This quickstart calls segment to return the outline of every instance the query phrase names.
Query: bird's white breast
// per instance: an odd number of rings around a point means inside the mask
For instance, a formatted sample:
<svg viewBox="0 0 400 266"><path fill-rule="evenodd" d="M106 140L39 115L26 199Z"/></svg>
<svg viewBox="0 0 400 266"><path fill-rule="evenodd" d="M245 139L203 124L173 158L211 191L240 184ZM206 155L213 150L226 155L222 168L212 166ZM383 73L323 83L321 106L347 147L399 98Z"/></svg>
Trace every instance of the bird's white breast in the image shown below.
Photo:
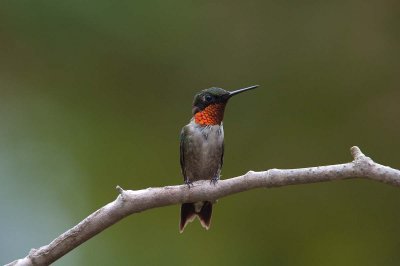
<svg viewBox="0 0 400 266"><path fill-rule="evenodd" d="M189 179L193 180L206 179L210 179L219 174L220 173L223 153L223 148L224 136L223 125L213 125L203 126L196 124L193 120L188 126L190 133L190 140L188 144L191 147L187 147L190 151L190 158L187 162L186 169Z"/></svg>

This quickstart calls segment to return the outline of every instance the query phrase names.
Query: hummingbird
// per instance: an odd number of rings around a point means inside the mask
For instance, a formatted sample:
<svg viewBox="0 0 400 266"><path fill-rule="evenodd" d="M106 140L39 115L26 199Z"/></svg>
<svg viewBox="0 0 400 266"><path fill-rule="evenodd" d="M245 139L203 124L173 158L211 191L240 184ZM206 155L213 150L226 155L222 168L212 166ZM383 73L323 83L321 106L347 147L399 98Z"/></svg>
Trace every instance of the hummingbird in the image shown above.
<svg viewBox="0 0 400 266"><path fill-rule="evenodd" d="M190 187L193 181L204 180L210 180L210 183L215 185L219 180L223 163L224 149L224 138L223 121L225 108L227 103L230 98L243 92L257 88L259 85L256 85L232 91L228 91L217 87L212 87L201 91L195 95L192 110L192 117L189 123L182 128L180 136L180 161L182 174L184 179L184 183ZM185 203L181 204L181 213L179 229L182 234L186 225L194 220L197 215L202 226L208 230L210 226L212 211L212 202L208 201Z"/></svg>

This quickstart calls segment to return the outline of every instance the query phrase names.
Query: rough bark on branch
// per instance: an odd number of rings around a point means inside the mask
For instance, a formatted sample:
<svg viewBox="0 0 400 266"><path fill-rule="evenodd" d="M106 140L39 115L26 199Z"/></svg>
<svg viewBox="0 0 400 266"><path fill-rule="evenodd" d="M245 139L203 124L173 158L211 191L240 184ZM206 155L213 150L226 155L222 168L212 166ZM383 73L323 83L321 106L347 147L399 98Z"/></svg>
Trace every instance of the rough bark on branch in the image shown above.
<svg viewBox="0 0 400 266"><path fill-rule="evenodd" d="M59 236L47 245L36 249L32 249L26 257L12 262L6 265L47 265L55 261L70 251L102 231L129 215L149 209L187 202L194 202L207 200L213 201L226 196L256 188L268 187L276 187L289 185L310 183L353 178L367 178L400 187L400 170L379 164L364 155L357 146L350 148L354 160L350 163L295 169L271 169L267 171L258 172L250 171L244 175L220 181L214 186L208 181L196 181L190 188L186 185L180 185L146 189L134 191L130 190L124 190L118 186L119 195L117 199L96 211L72 228Z"/></svg>

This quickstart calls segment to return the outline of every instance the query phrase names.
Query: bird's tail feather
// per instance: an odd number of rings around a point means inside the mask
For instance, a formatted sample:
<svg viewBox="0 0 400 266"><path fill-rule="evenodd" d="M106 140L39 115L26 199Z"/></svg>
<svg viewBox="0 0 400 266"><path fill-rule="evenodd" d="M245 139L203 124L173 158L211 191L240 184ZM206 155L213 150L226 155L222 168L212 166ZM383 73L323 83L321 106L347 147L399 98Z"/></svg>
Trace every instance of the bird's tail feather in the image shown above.
<svg viewBox="0 0 400 266"><path fill-rule="evenodd" d="M199 218L201 224L204 228L208 230L210 226L212 211L212 203L208 201L207 201L202 202L190 203L185 203L181 205L181 209L180 230L181 234L188 223L193 221L196 216Z"/></svg>

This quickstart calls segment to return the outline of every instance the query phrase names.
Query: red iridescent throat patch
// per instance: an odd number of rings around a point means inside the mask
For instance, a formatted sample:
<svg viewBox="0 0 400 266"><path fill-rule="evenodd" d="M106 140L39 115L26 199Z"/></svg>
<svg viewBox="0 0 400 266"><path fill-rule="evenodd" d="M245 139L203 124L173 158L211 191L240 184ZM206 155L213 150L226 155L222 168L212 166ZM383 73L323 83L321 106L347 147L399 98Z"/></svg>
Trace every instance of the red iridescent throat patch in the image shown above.
<svg viewBox="0 0 400 266"><path fill-rule="evenodd" d="M204 125L218 125L222 122L224 114L225 104L223 103L219 103L215 104L212 104L208 106L203 110L198 112L194 115L195 121L197 124Z"/></svg>

